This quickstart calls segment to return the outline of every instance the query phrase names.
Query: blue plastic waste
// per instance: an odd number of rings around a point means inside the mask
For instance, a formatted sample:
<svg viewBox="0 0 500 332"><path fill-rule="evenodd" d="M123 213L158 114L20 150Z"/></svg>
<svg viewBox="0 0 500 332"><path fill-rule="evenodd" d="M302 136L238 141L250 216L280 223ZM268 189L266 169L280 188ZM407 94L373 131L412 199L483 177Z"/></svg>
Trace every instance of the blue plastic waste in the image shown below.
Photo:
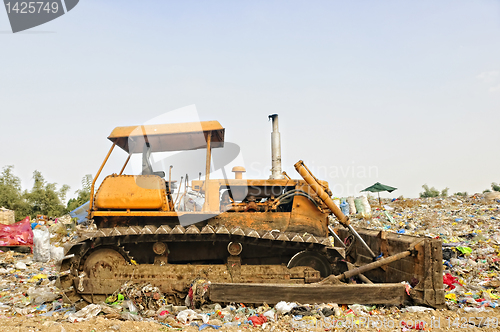
<svg viewBox="0 0 500 332"><path fill-rule="evenodd" d="M341 210L344 215L349 215L350 208L348 203L347 203L344 199L340 205Z"/></svg>
<svg viewBox="0 0 500 332"><path fill-rule="evenodd" d="M77 223L79 224L85 222L87 219L87 215L88 215L87 211L90 207L90 201L89 201L70 212L70 216L73 218L77 218Z"/></svg>

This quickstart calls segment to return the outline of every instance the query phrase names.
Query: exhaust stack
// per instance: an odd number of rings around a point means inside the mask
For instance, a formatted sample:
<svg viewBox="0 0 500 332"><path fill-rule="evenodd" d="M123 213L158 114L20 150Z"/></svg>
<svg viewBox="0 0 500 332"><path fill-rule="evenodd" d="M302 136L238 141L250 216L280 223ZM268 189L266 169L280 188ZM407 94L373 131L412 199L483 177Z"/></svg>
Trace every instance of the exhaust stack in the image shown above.
<svg viewBox="0 0 500 332"><path fill-rule="evenodd" d="M268 116L272 121L273 130L271 134L271 139L272 161L271 175L270 179L283 179L284 177L282 173L281 156L281 143L279 130L278 125L278 114L272 114Z"/></svg>

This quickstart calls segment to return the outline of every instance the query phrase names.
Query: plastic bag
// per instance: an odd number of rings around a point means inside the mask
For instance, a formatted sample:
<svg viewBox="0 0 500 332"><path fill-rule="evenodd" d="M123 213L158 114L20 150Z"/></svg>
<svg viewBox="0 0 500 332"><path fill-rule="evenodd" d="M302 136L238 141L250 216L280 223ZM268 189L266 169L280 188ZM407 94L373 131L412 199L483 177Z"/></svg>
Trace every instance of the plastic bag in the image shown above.
<svg viewBox="0 0 500 332"><path fill-rule="evenodd" d="M64 248L62 247L51 246L50 255L50 260L57 262L59 262L63 260L65 255L64 254Z"/></svg>
<svg viewBox="0 0 500 332"><path fill-rule="evenodd" d="M364 217L367 218L372 218L371 207L366 196L361 196L361 200L363 205L364 211Z"/></svg>
<svg viewBox="0 0 500 332"><path fill-rule="evenodd" d="M336 316L338 317L342 315L342 311L338 305L339 304L335 303L333 305L333 309L335 313L335 317Z"/></svg>
<svg viewBox="0 0 500 332"><path fill-rule="evenodd" d="M37 304L41 304L47 302L51 302L55 300L55 299L59 297L59 295L53 292L50 288L46 287L36 288L32 287L28 289L27 293L30 298L32 303Z"/></svg>
<svg viewBox="0 0 500 332"><path fill-rule="evenodd" d="M265 317L270 321L274 322L275 320L275 312L273 310L269 310L267 311L262 315Z"/></svg>
<svg viewBox="0 0 500 332"><path fill-rule="evenodd" d="M51 248L50 241L50 233L46 227L40 227L33 230L33 241L34 245L33 252L33 259L38 262L48 262L50 259L50 252Z"/></svg>
<svg viewBox="0 0 500 332"><path fill-rule="evenodd" d="M73 322L78 322L85 321L89 319L98 315L101 311L101 306L96 304L89 304L78 312L69 314L68 317L68 321Z"/></svg>
<svg viewBox="0 0 500 332"><path fill-rule="evenodd" d="M27 267L25 263L21 262L17 262L15 265L15 268L19 270L25 270Z"/></svg>
<svg viewBox="0 0 500 332"><path fill-rule="evenodd" d="M348 306L356 315L357 316L365 316L367 315L369 310L368 309L366 306L358 304L353 304Z"/></svg>
<svg viewBox="0 0 500 332"><path fill-rule="evenodd" d="M354 199L354 202L357 213L364 215L364 206L362 202L361 198L358 198Z"/></svg>
<svg viewBox="0 0 500 332"><path fill-rule="evenodd" d="M201 320L205 323L208 323L209 319L209 316L205 314L197 314L194 310L188 309L187 309L178 313L177 318L179 321L185 324L188 321L200 319Z"/></svg>
<svg viewBox="0 0 500 332"><path fill-rule="evenodd" d="M284 314L290 312L290 310L296 306L297 306L297 304L292 302L289 303L284 301L280 301L282 302L277 303L275 307L276 312L279 314Z"/></svg>
<svg viewBox="0 0 500 332"><path fill-rule="evenodd" d="M261 325L267 322L267 318L264 316L253 316L248 318L248 320L252 322L254 326Z"/></svg>
<svg viewBox="0 0 500 332"><path fill-rule="evenodd" d="M121 306L126 309L130 312L133 313L137 313L138 311L137 307L134 304L131 300L125 300L127 301L123 301L123 304L122 302Z"/></svg>
<svg viewBox="0 0 500 332"><path fill-rule="evenodd" d="M353 197L351 195L349 198L348 196L347 203L349 204L349 208L350 214L356 214L357 211L356 208L355 202Z"/></svg>
<svg viewBox="0 0 500 332"><path fill-rule="evenodd" d="M31 224L28 216L22 221L9 225L0 224L0 246L6 246L29 245L33 245L33 232L31 228Z"/></svg>

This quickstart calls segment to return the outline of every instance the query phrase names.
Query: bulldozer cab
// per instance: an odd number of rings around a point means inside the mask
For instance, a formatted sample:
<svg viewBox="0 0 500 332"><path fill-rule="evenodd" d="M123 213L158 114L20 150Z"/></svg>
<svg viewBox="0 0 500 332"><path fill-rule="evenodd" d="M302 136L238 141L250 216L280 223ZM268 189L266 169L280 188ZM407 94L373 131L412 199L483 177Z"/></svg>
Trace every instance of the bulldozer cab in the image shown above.
<svg viewBox="0 0 500 332"><path fill-rule="evenodd" d="M91 190L90 213L94 215L98 211L138 210L151 211L175 212L174 203L172 199L172 191L175 181L165 174L165 170L154 170L150 159L151 153L206 149L205 176L205 181L209 180L212 148L219 148L224 147L224 136L225 130L218 121L204 121L202 122L182 123L118 127L113 130L108 138L113 143L94 180ZM104 179L98 190L94 194L94 187L96 181L113 150L117 146L128 153L128 157L119 173L108 176ZM123 173L132 155L142 153L142 165L141 174L127 175ZM208 209L205 203L204 210Z"/></svg>
<svg viewBox="0 0 500 332"><path fill-rule="evenodd" d="M171 226L209 223L214 224L223 223L232 227L236 226L248 228L303 232L320 236L328 232L327 228L329 209L305 181L292 179L281 172L281 159L277 148L273 149L273 158L279 161L278 171L268 179L243 179L242 174L246 170L240 166L233 167L235 178L228 179L224 170L225 162L230 158L225 155L221 158L215 152L212 156L212 149L225 147L237 156L238 148L233 150L229 143L224 142L225 129L216 121L118 127L114 129L108 138L113 144L95 178L91 190L91 199L89 217L100 227L124 226L152 224L161 225L166 223ZM182 159L180 165L173 165L186 174L175 191L170 169L156 169L157 166L151 164L150 156L154 153L194 150L206 149L204 164L199 156L191 161ZM94 194L94 184L116 145L129 154L119 174L108 174ZM132 154L142 154L142 165L139 174L129 175L123 174ZM187 170L191 164L196 164L197 169L204 169L205 176L188 182ZM214 169L221 169L224 174L223 178L210 179L210 172ZM277 116L273 117L273 137L277 137ZM328 190L328 182L320 181L321 185ZM279 148L279 142L273 145Z"/></svg>

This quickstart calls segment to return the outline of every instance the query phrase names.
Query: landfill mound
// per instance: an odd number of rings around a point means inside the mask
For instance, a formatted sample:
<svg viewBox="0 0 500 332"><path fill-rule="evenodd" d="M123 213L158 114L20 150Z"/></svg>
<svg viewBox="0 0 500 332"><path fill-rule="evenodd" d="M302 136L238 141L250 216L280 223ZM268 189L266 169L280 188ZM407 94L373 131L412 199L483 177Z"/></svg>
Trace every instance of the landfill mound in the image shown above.
<svg viewBox="0 0 500 332"><path fill-rule="evenodd" d="M77 239L84 226L66 227L60 225L34 228L35 255L6 250L0 251L0 328L41 331L122 331L183 329L187 331L195 331L207 329L234 330L250 328L277 330L382 330L449 330L465 328L472 330L498 330L500 311L497 307L500 294L500 236L497 231L500 217L499 212L500 201L479 195L459 197L384 200L378 209L379 202L372 199L371 217L366 213L350 216L352 225L391 232L437 238L443 240L443 254L445 294L447 310L439 310L418 306L387 306L364 304L344 305L339 303L310 304L281 302L273 306L264 305L252 307L239 302L228 305L209 303L197 308L192 305L193 296L203 296L210 286L210 280L194 280L185 306L175 306L169 303L160 290L147 284L127 283L101 303L84 306L63 303L63 294L55 285L60 272L58 263L62 258L59 248L70 240ZM45 242L41 252L36 246L41 236Z"/></svg>

